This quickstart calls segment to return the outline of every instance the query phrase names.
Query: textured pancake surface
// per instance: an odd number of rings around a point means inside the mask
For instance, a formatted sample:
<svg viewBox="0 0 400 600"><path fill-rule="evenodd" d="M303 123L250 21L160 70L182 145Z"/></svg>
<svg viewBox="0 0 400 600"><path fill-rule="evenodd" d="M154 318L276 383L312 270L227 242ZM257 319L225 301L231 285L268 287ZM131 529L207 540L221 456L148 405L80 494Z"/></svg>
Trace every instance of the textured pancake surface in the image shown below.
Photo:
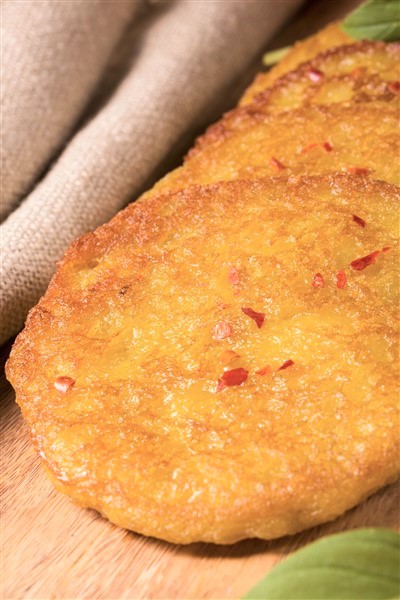
<svg viewBox="0 0 400 600"><path fill-rule="evenodd" d="M213 139L198 146L190 153L183 166L173 171L159 181L147 195L162 191L179 190L191 184L207 184L225 180L256 178L277 175L281 176L309 174L316 175L342 171L357 175L362 174L398 185L400 181L399 154L400 129L398 109L383 102L378 101L346 106L338 105L314 107L312 111L304 108L268 116L240 114L231 130L215 125L211 134Z"/></svg>
<svg viewBox="0 0 400 600"><path fill-rule="evenodd" d="M280 178L222 183L155 197L128 207L109 223L74 243L61 263L46 294L30 315L6 368L39 454L57 487L83 505L95 508L119 526L174 542L208 541L227 544L247 537L276 538L333 518L398 476L398 378L396 357L398 334L398 189L393 185L343 175L285 179Z"/></svg>
<svg viewBox="0 0 400 600"><path fill-rule="evenodd" d="M399 97L397 92L391 90L391 83L398 81L400 74L400 44L371 41L360 42L331 49L319 55L312 60L302 64L296 69L285 74L271 86L256 96L247 110L257 109L272 112L291 109L306 105L364 101L368 99L391 99Z"/></svg>
<svg viewBox="0 0 400 600"><path fill-rule="evenodd" d="M386 44L382 42L363 41L355 44L336 48L319 55L311 61L300 65L297 69L286 74L257 96L251 104L233 109L224 115L222 119L208 128L205 134L199 137L191 154L205 147L228 132L256 118L260 119L263 115L276 114L302 107L307 110L310 118L316 106L339 104L355 104L378 100L399 110L399 95L398 82L400 78L400 43ZM365 107L358 106L360 113ZM317 75L316 81L309 77Z"/></svg>
<svg viewBox="0 0 400 600"><path fill-rule="evenodd" d="M257 94L269 87L279 78L284 74L297 68L301 63L306 62L312 59L317 55L329 49L339 46L353 43L355 41L343 31L338 23L331 23L316 34L294 44L294 45L285 57L273 68L267 72L259 73L252 84L246 90L240 102L240 106L251 103Z"/></svg>

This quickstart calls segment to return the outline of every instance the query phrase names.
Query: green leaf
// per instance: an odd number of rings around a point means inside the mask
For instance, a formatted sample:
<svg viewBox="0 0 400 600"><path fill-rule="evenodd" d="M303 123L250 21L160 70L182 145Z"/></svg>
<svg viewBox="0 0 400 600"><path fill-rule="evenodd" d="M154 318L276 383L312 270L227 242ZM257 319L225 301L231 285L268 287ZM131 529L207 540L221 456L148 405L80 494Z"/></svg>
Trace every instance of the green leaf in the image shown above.
<svg viewBox="0 0 400 600"><path fill-rule="evenodd" d="M330 536L313 543L291 555L279 564L257 585L243 598L250 600L262 599L267 600L392 600L400 595L400 535L390 530L380 529L363 529Z"/></svg>
<svg viewBox="0 0 400 600"><path fill-rule="evenodd" d="M263 64L266 66L272 66L277 63L291 50L291 46L287 46L279 49L270 51L264 54L262 60Z"/></svg>
<svg viewBox="0 0 400 600"><path fill-rule="evenodd" d="M399 0L367 0L346 17L341 26L347 34L356 39L367 39L387 41L393 41L400 40L400 4Z"/></svg>

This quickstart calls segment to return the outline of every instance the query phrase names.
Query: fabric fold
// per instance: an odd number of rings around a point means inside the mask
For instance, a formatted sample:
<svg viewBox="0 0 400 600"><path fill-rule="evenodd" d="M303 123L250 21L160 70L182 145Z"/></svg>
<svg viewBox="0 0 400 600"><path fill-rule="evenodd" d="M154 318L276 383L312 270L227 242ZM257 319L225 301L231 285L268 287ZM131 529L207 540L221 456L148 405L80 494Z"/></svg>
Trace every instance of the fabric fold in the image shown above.
<svg viewBox="0 0 400 600"><path fill-rule="evenodd" d="M37 187L9 217L1 227L2 278L1 283L1 305L3 317L0 332L1 342L16 333L22 325L27 312L44 291L57 261L74 238L108 220L141 190L156 166L167 158L184 133L200 124L216 99L229 92L229 86L251 62L283 21L300 2L294 0L283 2L250 0L238 2L234 0L198 2L190 1L153 4L154 18L146 21L128 73L106 104L72 139L54 166Z"/></svg>
<svg viewBox="0 0 400 600"><path fill-rule="evenodd" d="M126 0L122 2L111 0L92 0L88 2L75 2L47 0L28 1L2 3L2 119L3 123L1 143L2 165L2 196L0 219L4 219L32 187L38 177L71 132L92 94L116 44L134 16L144 5L143 0Z"/></svg>

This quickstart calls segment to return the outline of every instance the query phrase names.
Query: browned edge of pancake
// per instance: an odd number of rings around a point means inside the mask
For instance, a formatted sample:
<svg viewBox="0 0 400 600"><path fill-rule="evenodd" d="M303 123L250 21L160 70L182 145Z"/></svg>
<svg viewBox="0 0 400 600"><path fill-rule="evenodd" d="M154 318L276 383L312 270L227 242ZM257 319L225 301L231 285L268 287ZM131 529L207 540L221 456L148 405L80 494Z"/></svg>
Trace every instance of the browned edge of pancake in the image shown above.
<svg viewBox="0 0 400 600"><path fill-rule="evenodd" d="M197 138L194 146L188 153L185 160L200 152L209 145L224 138L230 131L252 119L269 112L269 100L276 91L281 91L294 82L305 80L312 86L322 86L324 81L314 83L310 81L308 74L312 69L323 70L323 62L332 58L343 60L357 52L365 53L366 57L371 54L377 49L386 51L390 58L400 59L400 43L389 43L370 41L365 40L352 44L336 47L321 53L311 60L301 64L298 68L283 75L270 87L258 94L252 103L232 109L223 115L222 119L208 127L205 133ZM399 96L388 88L387 93L381 99L389 101Z"/></svg>

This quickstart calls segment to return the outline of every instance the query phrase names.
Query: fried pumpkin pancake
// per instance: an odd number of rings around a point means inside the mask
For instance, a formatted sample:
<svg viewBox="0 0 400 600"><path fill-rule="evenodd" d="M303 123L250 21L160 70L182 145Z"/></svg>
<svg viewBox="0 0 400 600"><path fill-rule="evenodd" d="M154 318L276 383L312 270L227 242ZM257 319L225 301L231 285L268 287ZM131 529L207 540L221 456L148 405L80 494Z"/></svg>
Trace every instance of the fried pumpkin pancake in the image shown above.
<svg viewBox="0 0 400 600"><path fill-rule="evenodd" d="M288 73L276 81L273 86L258 94L251 104L231 110L219 121L207 129L206 133L198 138L194 150L204 147L225 133L231 131L258 116L273 114L302 107L307 108L311 116L315 106L324 105L365 102L379 100L395 106L399 111L400 47L399 43L386 44L382 42L363 41L352 45L334 48L318 56L310 62L303 64L295 70Z"/></svg>
<svg viewBox="0 0 400 600"><path fill-rule="evenodd" d="M295 532L333 518L398 476L398 386L396 355L398 319L398 281L396 277L399 192L393 185L339 175L326 177L231 182L198 187L132 204L106 225L74 243L60 264L44 298L31 313L8 362L7 371L40 456L56 486L83 506L93 507L119 526L181 544L200 540L228 544L247 537L273 538Z"/></svg>
<svg viewBox="0 0 400 600"><path fill-rule="evenodd" d="M354 44L331 49L286 74L269 87L255 97L248 110L255 109L267 112L277 112L312 104L329 104L339 102L364 101L368 99L398 99L398 81L400 77L400 44L374 41L362 41Z"/></svg>
<svg viewBox="0 0 400 600"><path fill-rule="evenodd" d="M398 110L378 101L358 105L344 106L338 105L314 107L312 112L304 108L272 116L246 116L243 123L238 122L234 130L221 132L219 137L190 153L183 166L173 171L160 180L147 195L151 195L160 191L181 189L191 184L206 184L224 180L247 178L256 178L275 175L286 176L292 174L300 175L305 174L315 175L338 171L344 171L357 176L361 174L398 184L400 180L400 171L398 160L400 154Z"/></svg>
<svg viewBox="0 0 400 600"><path fill-rule="evenodd" d="M332 23L327 26L316 34L294 44L288 53L274 68L267 72L259 73L256 77L252 84L248 87L241 100L239 105L243 105L251 103L257 94L269 87L279 78L284 74L297 68L301 63L309 61L319 54L334 47L353 43L355 41L341 29L339 23Z"/></svg>

